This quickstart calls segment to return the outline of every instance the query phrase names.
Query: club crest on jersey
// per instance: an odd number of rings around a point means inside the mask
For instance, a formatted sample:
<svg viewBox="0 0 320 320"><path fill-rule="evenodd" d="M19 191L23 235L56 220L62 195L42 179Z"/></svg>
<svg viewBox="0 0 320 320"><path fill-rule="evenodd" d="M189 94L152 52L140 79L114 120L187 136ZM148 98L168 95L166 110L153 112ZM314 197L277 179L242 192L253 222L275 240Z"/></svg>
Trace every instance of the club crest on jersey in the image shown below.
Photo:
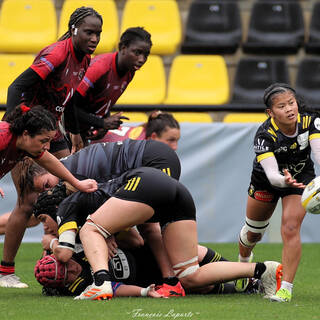
<svg viewBox="0 0 320 320"><path fill-rule="evenodd" d="M82 80L83 76L84 76L85 72L84 68L80 69L80 71L78 73L78 79L81 80Z"/></svg>
<svg viewBox="0 0 320 320"><path fill-rule="evenodd" d="M307 131L303 133L299 135L298 134L297 141L300 146L300 150L302 150L308 147L309 143L309 131Z"/></svg>
<svg viewBox="0 0 320 320"><path fill-rule="evenodd" d="M316 118L314 121L314 125L316 129L320 131L320 118Z"/></svg>

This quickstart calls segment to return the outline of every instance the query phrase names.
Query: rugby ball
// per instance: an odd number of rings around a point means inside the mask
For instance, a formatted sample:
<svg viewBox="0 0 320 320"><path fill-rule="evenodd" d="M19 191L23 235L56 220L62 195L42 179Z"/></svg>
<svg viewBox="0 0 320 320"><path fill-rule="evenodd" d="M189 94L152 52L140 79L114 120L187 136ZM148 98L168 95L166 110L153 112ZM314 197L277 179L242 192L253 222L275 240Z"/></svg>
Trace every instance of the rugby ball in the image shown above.
<svg viewBox="0 0 320 320"><path fill-rule="evenodd" d="M320 176L319 176L315 178L314 178L306 187L303 192L301 199L301 201L302 205L307 212L314 214L320 214Z"/></svg>

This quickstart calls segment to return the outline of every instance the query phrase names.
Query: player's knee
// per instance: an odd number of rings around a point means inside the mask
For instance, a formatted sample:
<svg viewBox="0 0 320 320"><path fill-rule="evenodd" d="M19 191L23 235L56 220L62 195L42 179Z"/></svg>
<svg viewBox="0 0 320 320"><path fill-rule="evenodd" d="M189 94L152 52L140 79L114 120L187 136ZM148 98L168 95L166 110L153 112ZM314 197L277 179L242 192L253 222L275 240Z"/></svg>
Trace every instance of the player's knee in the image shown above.
<svg viewBox="0 0 320 320"><path fill-rule="evenodd" d="M198 260L198 256L195 256L195 257L186 261L177 264L173 266L173 270L176 276L182 284L184 286L187 288L197 287L197 276L199 268Z"/></svg>
<svg viewBox="0 0 320 320"><path fill-rule="evenodd" d="M292 238L298 235L299 235L300 231L300 225L298 222L294 222L295 221L291 222L287 222L282 224L281 228L281 232L282 236L288 238Z"/></svg>
<svg viewBox="0 0 320 320"><path fill-rule="evenodd" d="M239 239L239 241L243 246L251 248L252 247L259 241L261 240L269 224L269 220L261 221L257 221L247 218L246 217L246 221L240 232Z"/></svg>
<svg viewBox="0 0 320 320"><path fill-rule="evenodd" d="M197 268L194 272L187 275L183 277L179 278L179 280L184 288L186 289L190 289L194 288L199 287L199 283L198 276L199 268Z"/></svg>

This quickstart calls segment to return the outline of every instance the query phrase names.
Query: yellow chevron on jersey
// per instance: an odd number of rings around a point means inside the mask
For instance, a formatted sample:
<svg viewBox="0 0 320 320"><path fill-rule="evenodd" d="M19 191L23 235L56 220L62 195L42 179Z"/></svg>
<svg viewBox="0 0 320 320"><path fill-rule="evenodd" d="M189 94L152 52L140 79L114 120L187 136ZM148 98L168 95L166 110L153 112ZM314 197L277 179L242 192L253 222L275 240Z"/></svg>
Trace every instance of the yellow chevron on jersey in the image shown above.
<svg viewBox="0 0 320 320"><path fill-rule="evenodd" d="M127 183L124 189L124 190L131 191L135 191L139 183L140 183L141 177L135 177L131 179L130 179Z"/></svg>
<svg viewBox="0 0 320 320"><path fill-rule="evenodd" d="M263 154L262 154L258 156L257 157L257 161L260 162L264 159L271 157L274 157L274 153L272 152L268 152Z"/></svg>
<svg viewBox="0 0 320 320"><path fill-rule="evenodd" d="M171 172L170 168L164 168L161 170L169 176L171 176Z"/></svg>
<svg viewBox="0 0 320 320"><path fill-rule="evenodd" d="M279 129L274 120L274 118L271 118L271 123L274 128L276 131L279 130Z"/></svg>
<svg viewBox="0 0 320 320"><path fill-rule="evenodd" d="M64 232L68 230L70 230L74 229L78 231L77 223L75 221L71 221L69 222L68 222L62 225L58 230L58 234L60 235Z"/></svg>

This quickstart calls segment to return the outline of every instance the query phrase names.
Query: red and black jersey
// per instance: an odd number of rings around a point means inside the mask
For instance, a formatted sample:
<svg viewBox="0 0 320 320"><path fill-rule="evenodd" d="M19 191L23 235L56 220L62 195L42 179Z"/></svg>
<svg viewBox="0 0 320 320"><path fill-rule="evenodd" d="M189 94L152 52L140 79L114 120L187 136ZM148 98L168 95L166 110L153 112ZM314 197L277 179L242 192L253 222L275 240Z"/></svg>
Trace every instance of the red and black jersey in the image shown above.
<svg viewBox="0 0 320 320"><path fill-rule="evenodd" d="M292 176L299 182L303 181L304 174L314 174L314 165L310 156L311 152L310 141L315 138L320 138L320 119L318 115L306 113L298 113L297 128L297 133L293 136L287 136L282 133L272 118L267 119L258 129L254 140L254 150L256 154L253 166L254 172L262 174L266 180L264 171L260 163L260 161L266 158L274 156L276 159L281 173L283 169L288 169Z"/></svg>
<svg viewBox="0 0 320 320"><path fill-rule="evenodd" d="M94 113L99 116L105 116L124 91L134 76L134 72L129 71L124 76L120 77L116 68L116 61L118 52L113 53L109 53L98 55L91 61L89 68L88 68L84 77L77 89L77 90L83 97L87 97L88 103L90 106L89 112Z"/></svg>
<svg viewBox="0 0 320 320"><path fill-rule="evenodd" d="M120 126L119 129L111 130L108 131L102 139L98 140L93 140L89 143L92 144L104 142L111 142L122 141L129 138L129 139L138 140L145 140L146 138L146 130L144 126L128 127L130 126Z"/></svg>
<svg viewBox="0 0 320 320"><path fill-rule="evenodd" d="M85 55L81 61L78 60L75 54L71 38L51 44L39 52L30 68L36 72L45 81L41 81L26 90L23 94L23 99L26 104L31 107L39 104L44 106L54 114L58 120L59 120L67 104L83 77L89 65L91 59L90 55Z"/></svg>

